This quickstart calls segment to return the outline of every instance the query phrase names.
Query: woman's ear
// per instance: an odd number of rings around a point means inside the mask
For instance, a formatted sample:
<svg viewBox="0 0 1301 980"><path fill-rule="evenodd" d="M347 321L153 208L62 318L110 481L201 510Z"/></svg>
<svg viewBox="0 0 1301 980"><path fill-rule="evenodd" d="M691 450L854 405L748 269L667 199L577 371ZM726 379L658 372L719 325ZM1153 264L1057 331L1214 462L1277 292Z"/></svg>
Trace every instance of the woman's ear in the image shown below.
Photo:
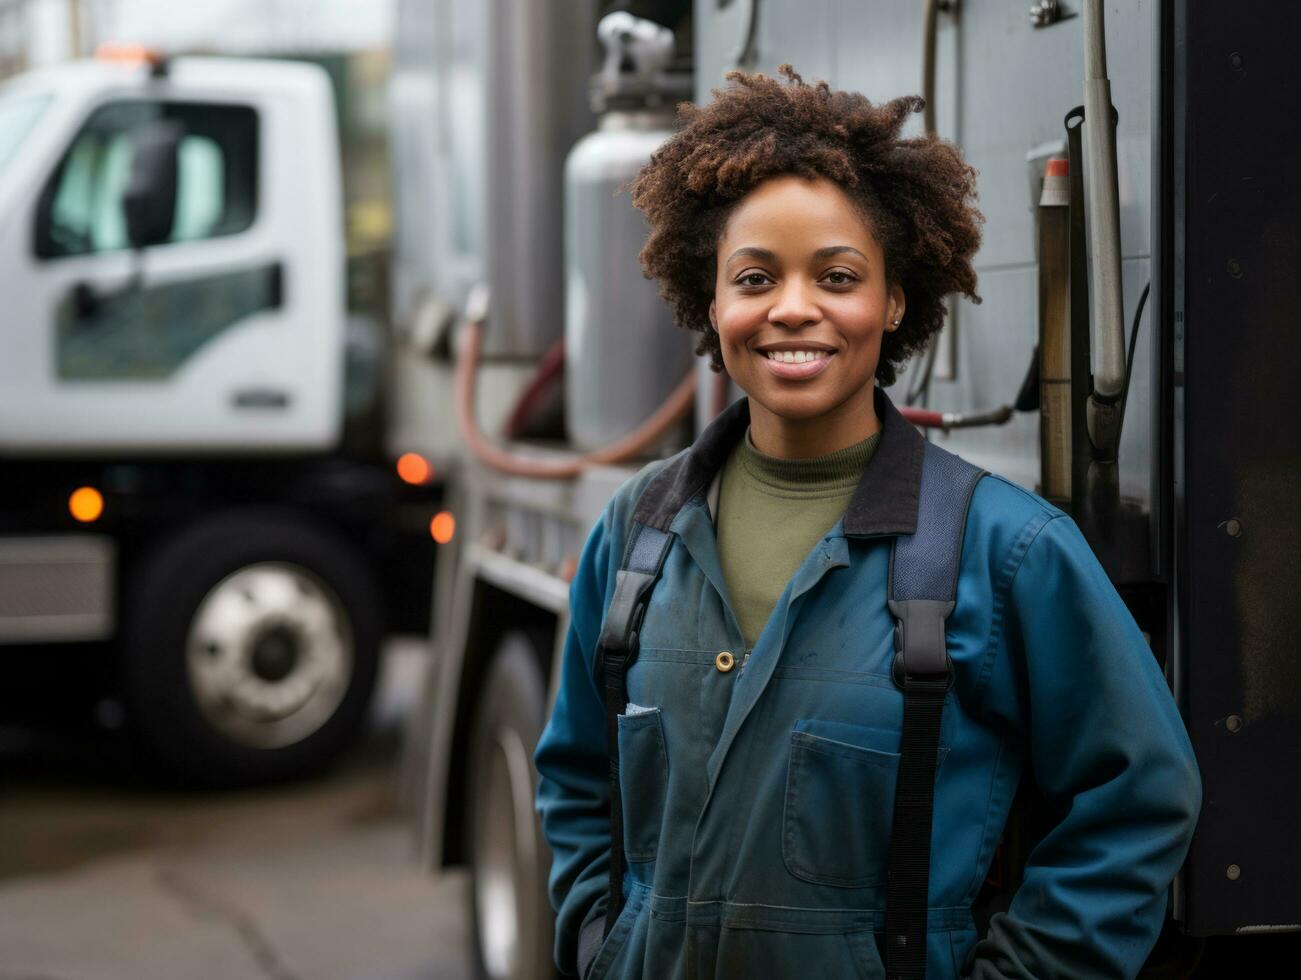
<svg viewBox="0 0 1301 980"><path fill-rule="evenodd" d="M716 334L718 332L716 311L715 306L715 302L712 298L708 310L709 321Z"/></svg>
<svg viewBox="0 0 1301 980"><path fill-rule="evenodd" d="M892 332L898 328L906 310L906 301L901 285L895 284L890 287L890 296L888 306L889 312L885 330Z"/></svg>

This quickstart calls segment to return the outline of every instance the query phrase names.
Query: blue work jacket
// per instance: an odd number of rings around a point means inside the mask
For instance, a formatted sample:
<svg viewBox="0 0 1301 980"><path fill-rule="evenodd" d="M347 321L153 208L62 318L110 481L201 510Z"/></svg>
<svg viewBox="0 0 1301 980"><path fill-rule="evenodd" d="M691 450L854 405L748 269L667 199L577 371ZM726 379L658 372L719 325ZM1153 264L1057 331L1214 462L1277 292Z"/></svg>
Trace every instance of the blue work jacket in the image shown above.
<svg viewBox="0 0 1301 980"><path fill-rule="evenodd" d="M747 401L734 403L687 451L643 469L617 492L587 540L570 592L571 616L555 706L537 748L538 808L553 857L549 891L558 914L555 955L562 972L600 979L884 978L875 933L884 930L885 882L902 719L902 695L891 680L893 621L885 602L891 539L916 530L923 438L876 389L882 438L841 520L818 540L783 590L754 648L748 651L728 599L715 539L709 488L749 421ZM995 475L976 488L967 517L956 603L945 632L957 679L943 706L929 882L927 978L1134 977L1162 927L1169 886L1188 849L1202 797L1197 763L1168 684L1131 615L1071 519L1039 497ZM617 719L627 865L624 907L609 937L602 937L610 857L608 745L596 651L634 508L640 521L665 527L675 536L641 628L639 657L627 674L629 710ZM971 913L1023 774L1032 777L1059 819L1032 851L1010 906L979 938Z"/></svg>

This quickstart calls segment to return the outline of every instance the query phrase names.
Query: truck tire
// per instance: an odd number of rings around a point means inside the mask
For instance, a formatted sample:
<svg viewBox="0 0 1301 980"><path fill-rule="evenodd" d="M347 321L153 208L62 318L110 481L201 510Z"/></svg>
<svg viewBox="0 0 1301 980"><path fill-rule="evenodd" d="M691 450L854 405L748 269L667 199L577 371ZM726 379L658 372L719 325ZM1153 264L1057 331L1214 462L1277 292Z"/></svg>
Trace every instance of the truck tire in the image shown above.
<svg viewBox="0 0 1301 980"><path fill-rule="evenodd" d="M533 753L545 720L545 687L538 645L548 639L514 630L503 637L496 648L480 691L470 736L465 838L471 866L472 956L480 977L490 980L546 980L555 976L552 955L553 917L545 892L551 857L534 810L536 783Z"/></svg>
<svg viewBox="0 0 1301 980"><path fill-rule="evenodd" d="M128 596L123 656L123 693L131 726L169 774L188 784L211 786L248 785L309 775L322 769L356 738L365 720L377 673L382 629L381 601L363 564L335 537L293 515L242 511L213 518L166 539L144 560Z"/></svg>

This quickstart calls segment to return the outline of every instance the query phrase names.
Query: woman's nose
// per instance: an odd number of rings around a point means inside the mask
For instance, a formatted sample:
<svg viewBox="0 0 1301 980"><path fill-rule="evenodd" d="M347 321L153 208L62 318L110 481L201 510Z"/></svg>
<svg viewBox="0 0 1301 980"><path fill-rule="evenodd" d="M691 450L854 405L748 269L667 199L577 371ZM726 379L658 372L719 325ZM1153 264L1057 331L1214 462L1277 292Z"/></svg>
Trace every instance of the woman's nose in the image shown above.
<svg viewBox="0 0 1301 980"><path fill-rule="evenodd" d="M819 321L821 316L811 285L800 281L788 280L775 291L773 304L769 311L768 322L790 328L797 328Z"/></svg>

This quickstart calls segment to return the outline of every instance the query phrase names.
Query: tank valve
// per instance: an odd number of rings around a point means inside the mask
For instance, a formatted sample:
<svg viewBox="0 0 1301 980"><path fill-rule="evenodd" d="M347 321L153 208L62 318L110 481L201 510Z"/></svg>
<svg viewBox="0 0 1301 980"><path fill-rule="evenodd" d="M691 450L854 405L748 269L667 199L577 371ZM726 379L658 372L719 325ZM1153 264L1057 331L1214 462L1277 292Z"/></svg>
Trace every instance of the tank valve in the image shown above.
<svg viewBox="0 0 1301 980"><path fill-rule="evenodd" d="M631 83L653 84L658 75L669 67L674 55L675 37L672 31L650 20L638 18L624 11L616 11L601 18L596 35L607 53L599 77L599 85L608 92L621 91Z"/></svg>

